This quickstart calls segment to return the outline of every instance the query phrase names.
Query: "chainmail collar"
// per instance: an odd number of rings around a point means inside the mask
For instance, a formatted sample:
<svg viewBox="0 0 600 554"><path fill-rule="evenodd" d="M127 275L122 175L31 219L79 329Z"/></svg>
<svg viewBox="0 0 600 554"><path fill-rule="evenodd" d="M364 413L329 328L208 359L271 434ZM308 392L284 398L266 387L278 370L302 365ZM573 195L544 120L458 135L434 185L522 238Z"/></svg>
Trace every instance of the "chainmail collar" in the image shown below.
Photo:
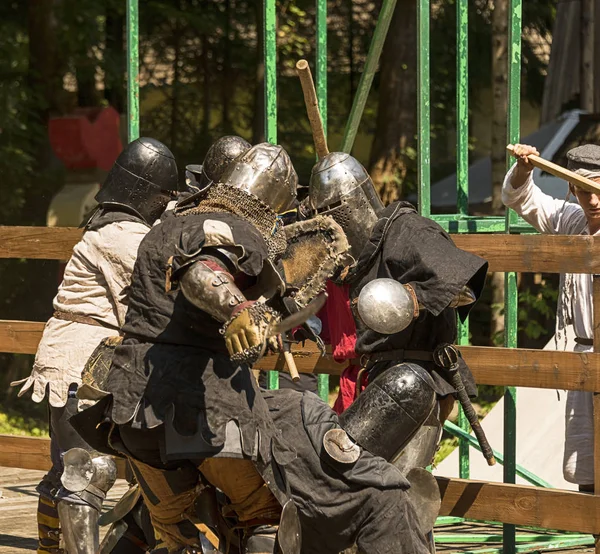
<svg viewBox="0 0 600 554"><path fill-rule="evenodd" d="M221 184L217 184L210 187L204 199L196 206L176 213L177 217L194 214L222 212L232 213L250 222L259 232L267 244L270 259L274 260L280 257L286 249L287 244L280 219L272 209L255 196L232 186Z"/></svg>

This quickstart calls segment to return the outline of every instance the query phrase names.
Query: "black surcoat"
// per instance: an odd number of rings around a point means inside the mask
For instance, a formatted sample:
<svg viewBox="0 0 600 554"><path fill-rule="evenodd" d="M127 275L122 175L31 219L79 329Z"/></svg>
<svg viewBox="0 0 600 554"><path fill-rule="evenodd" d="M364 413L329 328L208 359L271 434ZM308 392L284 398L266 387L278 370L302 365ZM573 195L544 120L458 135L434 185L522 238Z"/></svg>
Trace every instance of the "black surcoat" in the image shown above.
<svg viewBox="0 0 600 554"><path fill-rule="evenodd" d="M268 259L267 245L255 227L246 220L230 213L219 212L166 218L162 223L153 227L141 243L132 277L128 311L123 329L124 341L115 351L106 389L112 396L112 405L108 411L108 418L117 425L129 424L135 428L151 428L171 423L177 433L188 436L200 433L203 440L214 451L201 457L218 456L224 444L227 422L234 421L240 430L243 455L268 463L273 453L277 462L284 464L287 450L280 439L281 434L274 427L267 407L249 367L231 363L220 328L223 324L190 303L177 288L168 291L169 274L175 274L180 267L201 256L205 240L204 225L207 220L215 220L229 227L236 245L244 249L238 264L239 271L251 279L259 275Z"/></svg>
<svg viewBox="0 0 600 554"><path fill-rule="evenodd" d="M356 265L345 281L350 283L350 300L356 322L357 332L356 353L367 354L397 350L406 350L432 352L440 343L455 343L457 335L456 313L463 321L469 313L470 305L455 309L447 307L465 285L469 285L478 299L483 288L488 264L484 259L456 247L449 235L435 222L418 214L413 206L406 202L396 202L387 207L382 213L372 232L369 242L362 251ZM390 278L412 287L422 308L418 317L403 331L390 335L384 335L367 328L357 316L356 303L361 290L367 283L378 278ZM434 380L437 394L445 396L454 392L454 388L447 382L443 370L431 362L414 361L430 371ZM461 358L460 371L469 394L474 397L478 392L471 372ZM371 369L375 374L394 363L381 362Z"/></svg>

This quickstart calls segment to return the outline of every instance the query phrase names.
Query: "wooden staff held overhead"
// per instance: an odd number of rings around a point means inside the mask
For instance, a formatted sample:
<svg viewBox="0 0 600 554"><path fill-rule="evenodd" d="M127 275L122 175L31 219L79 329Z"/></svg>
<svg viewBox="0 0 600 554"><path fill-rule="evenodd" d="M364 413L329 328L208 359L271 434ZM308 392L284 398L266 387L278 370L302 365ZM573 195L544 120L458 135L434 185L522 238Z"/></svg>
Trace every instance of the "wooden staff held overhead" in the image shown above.
<svg viewBox="0 0 600 554"><path fill-rule="evenodd" d="M530 154L526 157L532 165L566 181L582 189L593 193L600 194L600 184L590 179L577 174L552 162L544 159L539 156ZM509 144L506 149L514 156L515 145Z"/></svg>
<svg viewBox="0 0 600 554"><path fill-rule="evenodd" d="M303 90L306 107L315 145L316 153L319 158L326 156L329 152L325 136L324 129L318 104L315 87L309 65L306 60L302 59L296 63L296 68L301 84Z"/></svg>

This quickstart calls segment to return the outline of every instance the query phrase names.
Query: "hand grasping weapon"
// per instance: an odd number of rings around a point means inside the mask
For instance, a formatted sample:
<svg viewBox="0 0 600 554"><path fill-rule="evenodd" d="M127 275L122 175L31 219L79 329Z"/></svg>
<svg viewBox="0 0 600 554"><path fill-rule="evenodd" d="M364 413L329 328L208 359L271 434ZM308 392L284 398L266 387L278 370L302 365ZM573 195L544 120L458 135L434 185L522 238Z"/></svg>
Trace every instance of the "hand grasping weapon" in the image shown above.
<svg viewBox="0 0 600 554"><path fill-rule="evenodd" d="M305 103L312 132L316 152L319 159L329 154L329 152L325 136L323 124L318 104L315 87L309 65L306 60L302 59L296 63L296 68L301 84L303 90Z"/></svg>
<svg viewBox="0 0 600 554"><path fill-rule="evenodd" d="M566 181L582 189L593 193L600 194L600 184L590 179L577 174L561 166L547 160L537 155L530 154L526 157L532 165ZM507 147L507 151L516 157L514 145L510 144Z"/></svg>

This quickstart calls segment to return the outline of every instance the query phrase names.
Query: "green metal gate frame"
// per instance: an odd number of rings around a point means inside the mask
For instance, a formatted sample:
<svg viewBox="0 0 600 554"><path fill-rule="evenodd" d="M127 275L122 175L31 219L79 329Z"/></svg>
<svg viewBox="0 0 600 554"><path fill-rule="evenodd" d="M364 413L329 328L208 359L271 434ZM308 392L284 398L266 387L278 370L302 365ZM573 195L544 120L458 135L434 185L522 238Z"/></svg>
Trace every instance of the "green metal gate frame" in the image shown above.
<svg viewBox="0 0 600 554"><path fill-rule="evenodd" d="M430 182L430 0L417 0L418 50L418 208L421 215L431 217L450 233L508 233L533 231L510 209L505 217L476 217L468 215L468 0L456 0L457 12L457 214L431 215ZM342 141L341 151L351 152L397 0L384 0ZM276 0L262 0L264 12L265 102L265 136L267 141L277 144L277 85ZM521 61L522 0L509 0L509 82L507 143L518 142L520 135L520 83ZM127 0L127 63L128 141L139 138L139 0ZM504 466L504 483L514 483L517 474L538 486L551 487L546 482L516 464L516 388L507 386L504 397L504 454L496 453L496 457ZM481 554L501 551L510 554L542 547L546 549L594 543L591 535L567 534L559 538L546 535L518 536L514 525L503 524L502 549L488 547L476 551ZM324 125L327 131L327 0L316 0L316 60L317 94ZM505 347L517 347L518 290L515 273L505 273ZM461 408L457 426L447 422L445 429L459 438L459 474L461 478L469 479L469 446L477 447L476 442L468 433L469 427ZM488 542L498 535L480 535L476 538L452 534L436 536L436 542ZM318 376L319 395L327 402L329 389L328 374ZM459 344L464 345L469 343L469 321L459 325ZM268 371L268 388L278 388L278 371ZM460 518L444 517L437 520L443 524L465 521Z"/></svg>

